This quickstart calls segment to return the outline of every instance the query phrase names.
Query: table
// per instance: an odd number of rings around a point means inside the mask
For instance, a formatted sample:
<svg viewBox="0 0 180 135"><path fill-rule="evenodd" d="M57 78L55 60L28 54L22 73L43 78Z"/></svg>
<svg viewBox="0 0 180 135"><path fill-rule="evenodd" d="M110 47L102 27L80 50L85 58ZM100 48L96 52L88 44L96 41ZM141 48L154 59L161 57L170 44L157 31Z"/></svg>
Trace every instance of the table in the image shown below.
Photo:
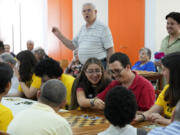
<svg viewBox="0 0 180 135"><path fill-rule="evenodd" d="M37 101L32 100L19 97L3 97L1 101L2 104L11 109L12 112L14 117L20 112L30 107L35 103L37 103ZM67 110L61 109L60 112L67 112Z"/></svg>
<svg viewBox="0 0 180 135"><path fill-rule="evenodd" d="M146 79L151 81L158 80L158 90L162 90L163 89L163 85L162 80L163 76L162 73L156 72L141 71L135 70L136 73L146 78Z"/></svg>
<svg viewBox="0 0 180 135"><path fill-rule="evenodd" d="M93 125L79 126L70 126L72 127L73 135L98 135L96 134L102 131L103 131L108 128L110 124L108 122L106 123L101 123ZM68 120L69 115L70 116L74 117L78 117L84 115L84 114L90 116L97 116L103 118L104 118L103 112L94 110L95 111L91 110L90 111L88 110L71 110L73 111L65 112L59 112L60 115ZM147 121L143 122L139 122L141 123L136 122L132 122L131 124L136 127L138 128L142 128L142 127L154 124L154 123ZM151 129L146 128L147 131Z"/></svg>

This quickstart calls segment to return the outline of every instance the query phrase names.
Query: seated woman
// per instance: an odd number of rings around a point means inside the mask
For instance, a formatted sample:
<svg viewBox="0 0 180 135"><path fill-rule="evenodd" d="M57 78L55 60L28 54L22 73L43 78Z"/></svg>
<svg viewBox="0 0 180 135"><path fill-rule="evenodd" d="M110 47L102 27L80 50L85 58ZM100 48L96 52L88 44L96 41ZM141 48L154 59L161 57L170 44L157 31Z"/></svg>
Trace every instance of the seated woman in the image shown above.
<svg viewBox="0 0 180 135"><path fill-rule="evenodd" d="M168 124L171 122L170 118L172 117L172 113L178 101L179 99L180 101L180 78L179 80L180 74L180 52L176 52L178 53L173 53L166 56L161 60L162 62L162 71L167 83L167 84L162 91L159 96L155 104L147 111L143 113L141 113L137 115L135 120L140 121L147 119L147 120L151 120L151 121L163 124Z"/></svg>
<svg viewBox="0 0 180 135"><path fill-rule="evenodd" d="M17 58L19 66L19 84L18 89L20 93L21 91L21 95L25 95L25 97L33 99L36 98L36 94L39 89L40 89L41 83L41 78L35 75L34 72L34 68L37 63L36 59L32 52L31 52L27 50L25 51L21 51L21 52L17 54Z"/></svg>
<svg viewBox="0 0 180 135"><path fill-rule="evenodd" d="M151 71L156 72L156 68L153 62L149 60L151 59L151 53L150 49L146 48L141 48L139 51L139 61L136 62L134 66L132 66L132 70L136 70Z"/></svg>
<svg viewBox="0 0 180 135"><path fill-rule="evenodd" d="M71 97L71 109L75 109L79 106L83 108L104 109L104 102L100 99L95 98L95 96L99 93L104 90L111 81L111 79L106 76L104 70L103 66L101 62L101 61L96 58L89 58L84 65L81 72L77 78L76 79L73 85Z"/></svg>

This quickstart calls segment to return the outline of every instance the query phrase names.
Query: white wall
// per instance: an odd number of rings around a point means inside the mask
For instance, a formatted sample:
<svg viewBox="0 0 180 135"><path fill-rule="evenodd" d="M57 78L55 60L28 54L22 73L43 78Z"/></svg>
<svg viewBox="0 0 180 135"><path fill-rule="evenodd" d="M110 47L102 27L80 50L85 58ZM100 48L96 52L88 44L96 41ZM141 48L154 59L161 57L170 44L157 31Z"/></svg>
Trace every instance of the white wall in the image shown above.
<svg viewBox="0 0 180 135"><path fill-rule="evenodd" d="M149 48L154 52L159 51L161 42L163 38L167 35L168 35L166 28L166 24L167 22L165 18L165 16L169 13L174 11L176 12L180 12L180 0L145 0L146 4L145 21L145 46Z"/></svg>
<svg viewBox="0 0 180 135"><path fill-rule="evenodd" d="M27 40L33 40L35 43L35 47L39 46L44 47L46 51L47 49L47 30L48 26L47 13L47 0L0 0L0 37L4 42L5 43L10 44L12 50L14 46L14 51L16 54L20 51L26 49L26 44Z"/></svg>
<svg viewBox="0 0 180 135"><path fill-rule="evenodd" d="M86 23L85 22L82 15L82 5L85 3L90 2L94 4L96 6L97 10L97 16L98 20L102 21L104 24L108 25L108 0L73 0L73 37L78 33L82 25Z"/></svg>

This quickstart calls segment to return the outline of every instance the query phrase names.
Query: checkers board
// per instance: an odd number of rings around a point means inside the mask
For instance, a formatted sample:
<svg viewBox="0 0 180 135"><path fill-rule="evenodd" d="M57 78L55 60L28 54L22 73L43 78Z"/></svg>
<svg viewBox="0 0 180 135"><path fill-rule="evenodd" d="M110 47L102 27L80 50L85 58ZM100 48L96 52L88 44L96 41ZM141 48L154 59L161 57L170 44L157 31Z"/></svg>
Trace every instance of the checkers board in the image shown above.
<svg viewBox="0 0 180 135"><path fill-rule="evenodd" d="M68 114L65 115L67 116L63 116L69 123L71 126L72 127L80 127L91 126L101 124L108 123L108 121L103 117L92 115L86 114L78 115L74 115L70 113Z"/></svg>

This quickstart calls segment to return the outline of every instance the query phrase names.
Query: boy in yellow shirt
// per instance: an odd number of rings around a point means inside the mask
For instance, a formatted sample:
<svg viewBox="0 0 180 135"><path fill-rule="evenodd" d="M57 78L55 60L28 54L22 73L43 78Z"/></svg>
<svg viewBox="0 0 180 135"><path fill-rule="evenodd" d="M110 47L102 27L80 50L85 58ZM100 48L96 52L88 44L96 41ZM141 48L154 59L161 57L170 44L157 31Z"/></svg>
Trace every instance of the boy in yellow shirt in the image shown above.
<svg viewBox="0 0 180 135"><path fill-rule="evenodd" d="M1 102L2 97L6 95L8 92L11 86L11 79L13 75L13 71L11 67L7 64L5 63L1 63L0 61L0 100ZM7 128L9 124L13 118L12 112L11 110L0 103L0 131L6 132Z"/></svg>
<svg viewBox="0 0 180 135"><path fill-rule="evenodd" d="M66 109L68 109L68 107L70 104L71 96L71 92L72 86L74 82L75 78L70 75L66 74L64 74L62 68L61 68L59 63L56 61L50 58L46 58L48 59L45 59L41 61L36 65L35 69L34 73L35 71L36 76L37 76L41 77L42 81L41 79L42 83L43 83L50 79L57 79L61 80L61 81L65 86L67 90L67 94L66 98L67 104Z"/></svg>

